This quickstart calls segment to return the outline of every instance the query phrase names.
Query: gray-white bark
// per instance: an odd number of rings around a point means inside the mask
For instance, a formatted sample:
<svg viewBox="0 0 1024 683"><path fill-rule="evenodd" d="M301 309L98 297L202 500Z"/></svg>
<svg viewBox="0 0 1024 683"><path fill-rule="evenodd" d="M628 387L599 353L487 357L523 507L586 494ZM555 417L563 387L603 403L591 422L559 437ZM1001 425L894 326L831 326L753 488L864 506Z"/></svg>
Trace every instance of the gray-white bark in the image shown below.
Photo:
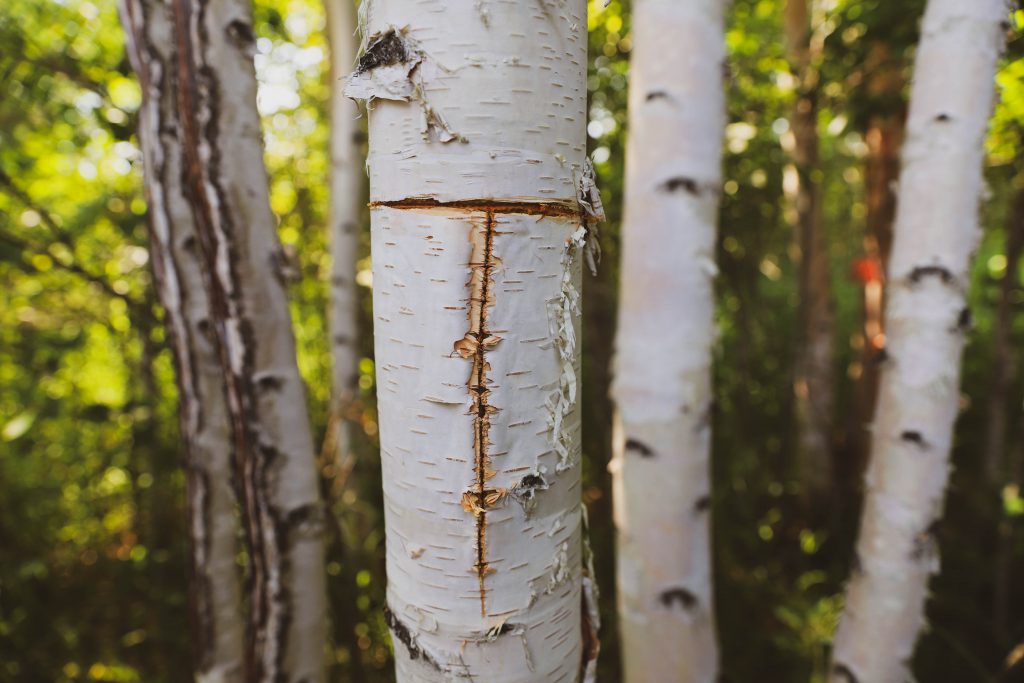
<svg viewBox="0 0 1024 683"><path fill-rule="evenodd" d="M143 101L139 119L139 135L144 157L151 255L157 292L165 312L164 322L175 360L180 406L180 423L187 480L187 505L190 535L190 588L196 680L202 683L243 683L244 621L241 599L241 575L236 560L238 551L235 495L232 489L232 442L223 375L212 334L210 302L205 289L194 221L182 188L182 159L176 103L174 64L177 56L170 7L157 0L122 0L121 11L128 53L141 85Z"/></svg>
<svg viewBox="0 0 1024 683"><path fill-rule="evenodd" d="M584 604L591 581L583 570L579 393L579 293L587 207L598 213L585 161L587 27L585 0L548 0L532 3L455 0L372 0L367 7L367 48L346 88L349 95L370 100L370 175L376 360L387 533L388 619L394 641L399 682L486 681L493 683L575 682L593 673L594 625Z"/></svg>
<svg viewBox="0 0 1024 683"><path fill-rule="evenodd" d="M718 655L715 631L710 534L711 485L710 478L711 393L716 227L721 181L721 150L726 114L721 66L724 58L724 3L719 0L638 0L633 7L634 50L631 57L630 134L627 151L626 194L620 303L613 392L617 407L613 462L619 606L626 683L662 682L711 683L717 679Z"/></svg>
<svg viewBox="0 0 1024 683"><path fill-rule="evenodd" d="M304 385L299 374L285 286L286 263L269 205L267 177L263 162L253 59L254 38L250 0L173 0L178 55L177 92L185 166L186 195L191 206L211 304L213 329L225 382L249 550L250 572L250 621L245 680L265 683L323 681L326 631L323 513Z"/></svg>
<svg viewBox="0 0 1024 683"><path fill-rule="evenodd" d="M928 0L916 62L899 189L886 318L888 359L882 373L857 555L859 560L850 580L845 609L836 638L829 680L835 683L903 683L910 678L909 665L923 620L928 579L939 566L936 532L948 478L953 429L958 410L961 351L970 318L965 299L971 255L978 239L978 207L982 191L983 141L993 101L994 76L1008 10L1003 0Z"/></svg>

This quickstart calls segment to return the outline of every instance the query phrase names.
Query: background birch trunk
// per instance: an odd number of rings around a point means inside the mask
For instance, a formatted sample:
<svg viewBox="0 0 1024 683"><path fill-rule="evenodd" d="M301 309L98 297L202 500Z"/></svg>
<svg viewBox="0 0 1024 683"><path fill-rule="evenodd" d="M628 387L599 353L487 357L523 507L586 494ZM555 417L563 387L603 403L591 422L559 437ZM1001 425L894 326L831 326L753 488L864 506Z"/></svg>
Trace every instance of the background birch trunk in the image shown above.
<svg viewBox="0 0 1024 683"><path fill-rule="evenodd" d="M233 445L225 395L225 385L216 347L211 338L211 313L197 250L195 225L181 185L183 164L175 97L175 47L171 9L157 0L123 0L120 14L126 32L128 53L144 94L138 132L144 156L146 193L148 201L149 246L157 292L165 312L164 320L175 361L179 398L180 425L187 482L187 505L190 535L190 603L196 680L201 682L236 683L243 682L244 620L241 599L241 574L235 558L239 552L232 465Z"/></svg>
<svg viewBox="0 0 1024 683"><path fill-rule="evenodd" d="M995 71L1007 8L1001 0L964 3L957 0L930 0L924 18L913 83L889 276L889 297L886 314L888 360L883 368L856 562L847 592L846 608L836 637L830 679L835 683L900 683L908 679L910 661L923 620L928 578L938 567L937 531L948 477L953 427L959 406L960 357L970 317L964 302L970 258L978 237L978 206L982 189L983 140L992 106Z"/></svg>
<svg viewBox="0 0 1024 683"><path fill-rule="evenodd" d="M585 0L529 2L374 0L367 5L366 49L345 89L350 96L371 100L369 125L376 362L387 537L388 594L386 615L394 641L399 682L474 680L494 683L576 681L592 673L596 650L583 568L579 403L580 266L586 234L577 188L591 188L585 169L587 27Z"/></svg>
<svg viewBox="0 0 1024 683"><path fill-rule="evenodd" d="M334 480L343 483L353 465L351 426L349 410L358 393L358 308L355 275L359 243L359 220L365 202L363 191L365 173L359 110L355 103L344 95L341 79L353 69L358 49L355 4L350 0L325 0L331 65L330 138L330 189L329 240L331 260L329 321L332 362L332 419L335 441Z"/></svg>
<svg viewBox="0 0 1024 683"><path fill-rule="evenodd" d="M652 682L707 683L717 680L718 660L715 630L710 533L711 486L710 477L711 394L716 230L721 180L721 150L726 120L722 68L724 57L724 4L718 0L638 0L633 7L634 50L632 54L621 291L613 389L618 412L612 466L617 536L618 598L626 683Z"/></svg>
<svg viewBox="0 0 1024 683"><path fill-rule="evenodd" d="M263 162L253 57L252 7L248 0L173 0L178 54L177 90L185 166L186 195L191 206L211 304L213 326L226 390L250 554L250 620L245 681L323 681L326 625L322 507L304 386L296 366L295 347L285 287L287 267L269 205L267 179Z"/></svg>
<svg viewBox="0 0 1024 683"><path fill-rule="evenodd" d="M812 28L813 0L787 0L784 19L788 58L796 83L797 98L790 121L792 139L786 146L794 165L787 186L795 207L795 220L800 256L800 327L795 364L795 390L797 426L797 471L803 496L809 500L821 500L827 496L833 484L832 439L831 432L835 399L834 346L834 325L826 232L824 220L817 103L819 80L817 65L822 49L822 39L816 36Z"/></svg>

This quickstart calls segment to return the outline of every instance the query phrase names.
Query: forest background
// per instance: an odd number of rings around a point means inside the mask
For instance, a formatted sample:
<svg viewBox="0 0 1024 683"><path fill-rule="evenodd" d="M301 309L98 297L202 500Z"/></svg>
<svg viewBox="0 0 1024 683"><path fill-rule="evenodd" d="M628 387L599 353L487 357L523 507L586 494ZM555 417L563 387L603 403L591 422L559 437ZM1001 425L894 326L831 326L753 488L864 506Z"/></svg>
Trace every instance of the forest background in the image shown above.
<svg viewBox="0 0 1024 683"><path fill-rule="evenodd" d="M11 0L0 9L0 319L0 681L190 681L185 510L173 367L152 285L136 124L141 95L125 55L114 2ZM812 19L814 80L799 85L788 62L780 0L735 0L728 14L727 130L718 254L713 465L716 604L724 675L728 681L796 681L821 678L840 609L857 527L875 351L865 337L865 290L878 280L877 246L891 227L892 187L922 2L829 0ZM1024 340L1024 303L1018 245L1024 230L1024 56L1015 32L998 75L1000 98L988 139L982 243L975 262L969 300L974 319L966 355L952 484L939 537L943 567L932 583L927 628L915 656L915 673L921 681L997 681L1021 656L1013 650L1024 637L1024 592L1011 579L1024 571L1024 504L1017 486L1024 466L1024 388L1017 356ZM329 423L330 368L325 313L327 307L328 99L337 84L329 73L323 6L315 0L256 0L257 69L273 210L292 265L292 311L316 434L322 441ZM602 229L603 265L597 277L585 279L584 404L585 490L603 600L602 680L617 681L613 540L609 477L612 408L607 397L616 304L630 36L629 3L590 2L590 146L609 219ZM371 332L368 216L364 216L357 282L361 300L360 404L345 417L358 426L357 463L333 508L328 564L334 680L384 682L393 677L383 606L383 539ZM797 482L794 377L800 331L801 286L792 194L791 115L798 95L808 93L816 103L821 152L811 177L822 184L835 329L836 406L830 450L836 474L828 506L808 509Z"/></svg>

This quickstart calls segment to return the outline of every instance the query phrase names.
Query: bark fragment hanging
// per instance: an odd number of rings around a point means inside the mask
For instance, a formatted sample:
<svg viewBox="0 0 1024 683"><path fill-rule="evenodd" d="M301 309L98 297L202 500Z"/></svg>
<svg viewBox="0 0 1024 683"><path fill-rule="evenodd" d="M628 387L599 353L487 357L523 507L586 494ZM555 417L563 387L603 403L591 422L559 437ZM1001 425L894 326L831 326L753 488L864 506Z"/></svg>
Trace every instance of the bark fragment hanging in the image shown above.
<svg viewBox="0 0 1024 683"><path fill-rule="evenodd" d="M452 129L444 116L429 103L424 90L420 69L426 58L425 53L409 35L407 29L392 27L370 36L357 62L356 70L346 80L344 94L352 99L365 101L368 105L375 99L403 102L417 101L421 109L421 131L426 139L435 139L441 143L466 140Z"/></svg>

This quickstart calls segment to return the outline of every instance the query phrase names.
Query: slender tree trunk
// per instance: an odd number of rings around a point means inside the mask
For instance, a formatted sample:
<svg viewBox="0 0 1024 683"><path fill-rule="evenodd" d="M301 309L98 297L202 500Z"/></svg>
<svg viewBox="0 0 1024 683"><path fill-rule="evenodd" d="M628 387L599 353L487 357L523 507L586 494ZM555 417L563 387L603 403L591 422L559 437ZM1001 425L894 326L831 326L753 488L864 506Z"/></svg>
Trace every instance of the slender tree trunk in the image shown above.
<svg viewBox="0 0 1024 683"><path fill-rule="evenodd" d="M369 123L376 362L387 536L388 589L386 617L394 638L398 681L571 682L592 674L596 644L583 560L579 404L579 295L588 206L598 213L585 158L587 16L585 0L547 0L528 3L445 1L428 6L415 0L371 0L367 9L367 47L346 87L349 96L372 100Z"/></svg>
<svg viewBox="0 0 1024 683"><path fill-rule="evenodd" d="M191 616L197 681L243 682L244 620L241 605L241 577L236 561L238 551L235 495L232 490L232 442L223 375L211 333L210 302L203 283L202 266L196 247L196 228L182 188L182 152L176 134L179 128L175 99L175 48L171 8L156 0L124 0L120 12L127 36L128 53L143 90L143 104L139 121L139 137L143 148L151 253L157 291L165 312L165 324L175 360L180 404L180 421L187 478L187 505L190 532Z"/></svg>
<svg viewBox="0 0 1024 683"><path fill-rule="evenodd" d="M724 4L718 0L638 0L634 5L630 103L630 137L628 146L621 292L613 390L618 410L613 463L620 624L626 682L711 683L717 679L718 657L715 631L710 533L710 426L716 229L721 180L721 146L726 120L721 66L724 58Z"/></svg>
<svg viewBox="0 0 1024 683"><path fill-rule="evenodd" d="M916 640L923 622L928 578L938 567L937 532L948 476L953 427L958 412L960 360L969 314L965 302L970 257L978 237L978 208L982 187L983 141L992 104L994 76L1007 9L1002 0L930 0L922 27L904 149L886 315L888 359L883 369L858 549L858 560L848 587L845 611L836 638L830 682L901 683L907 679Z"/></svg>
<svg viewBox="0 0 1024 683"><path fill-rule="evenodd" d="M358 391L358 350L357 319L358 303L355 279L356 262L359 244L359 219L365 200L363 196L364 162L362 151L362 135L357 105L344 94L340 79L351 71L355 62L358 46L355 7L352 0L325 0L331 57L330 200L329 238L331 258L329 323L330 327L332 363L332 419L335 423L335 479L344 482L346 472L352 468L351 423L348 414Z"/></svg>
<svg viewBox="0 0 1024 683"><path fill-rule="evenodd" d="M1018 266L1024 246L1024 189L1017 190L1009 219L1006 226L1006 240L1005 245L1006 269L1000 283L993 337L994 352L992 381L990 386L987 416L985 467L986 480L995 488L1001 484L1005 471L1008 401L1011 386L1016 374L1016 354L1012 340L1013 309L1012 296L1018 285Z"/></svg>
<svg viewBox="0 0 1024 683"><path fill-rule="evenodd" d="M177 51L177 91L184 156L185 191L192 213L210 301L212 328L224 379L249 548L250 572L250 621L245 680L254 682L323 681L326 622L322 507L304 386L296 365L295 347L285 287L286 260L281 249L269 205L267 177L263 163L253 61L252 7L248 0L173 0Z"/></svg>
<svg viewBox="0 0 1024 683"><path fill-rule="evenodd" d="M797 82L797 100L790 121L793 138L790 152L795 170L793 200L795 204L797 235L801 255L800 268L800 338L795 365L795 386L797 421L797 469L805 499L821 499L829 494L833 482L832 427L834 400L834 328L826 233L823 212L821 168L817 126L818 112L817 101L819 77L816 64L821 52L820 42L812 33L809 5L813 6L812 0L788 0L785 9L785 25L787 50L791 67Z"/></svg>
<svg viewBox="0 0 1024 683"><path fill-rule="evenodd" d="M992 378L989 395L985 461L986 477L990 486L989 491L999 524L999 534L997 552L994 564L996 569L993 596L993 622L995 634L1005 641L1009 638L1011 583L1010 569L1013 555L1013 527L1003 514L1002 501L998 496L1003 485L1019 485L1021 477L1019 446L1007 448L1008 416L1010 410L1020 420L1020 402L1010 400L1011 387L1017 375L1018 361L1012 338L1014 315L1012 297L1019 287L1019 264L1024 246L1024 189L1018 189L1006 228L1006 269L1001 281L993 337L994 353Z"/></svg>

